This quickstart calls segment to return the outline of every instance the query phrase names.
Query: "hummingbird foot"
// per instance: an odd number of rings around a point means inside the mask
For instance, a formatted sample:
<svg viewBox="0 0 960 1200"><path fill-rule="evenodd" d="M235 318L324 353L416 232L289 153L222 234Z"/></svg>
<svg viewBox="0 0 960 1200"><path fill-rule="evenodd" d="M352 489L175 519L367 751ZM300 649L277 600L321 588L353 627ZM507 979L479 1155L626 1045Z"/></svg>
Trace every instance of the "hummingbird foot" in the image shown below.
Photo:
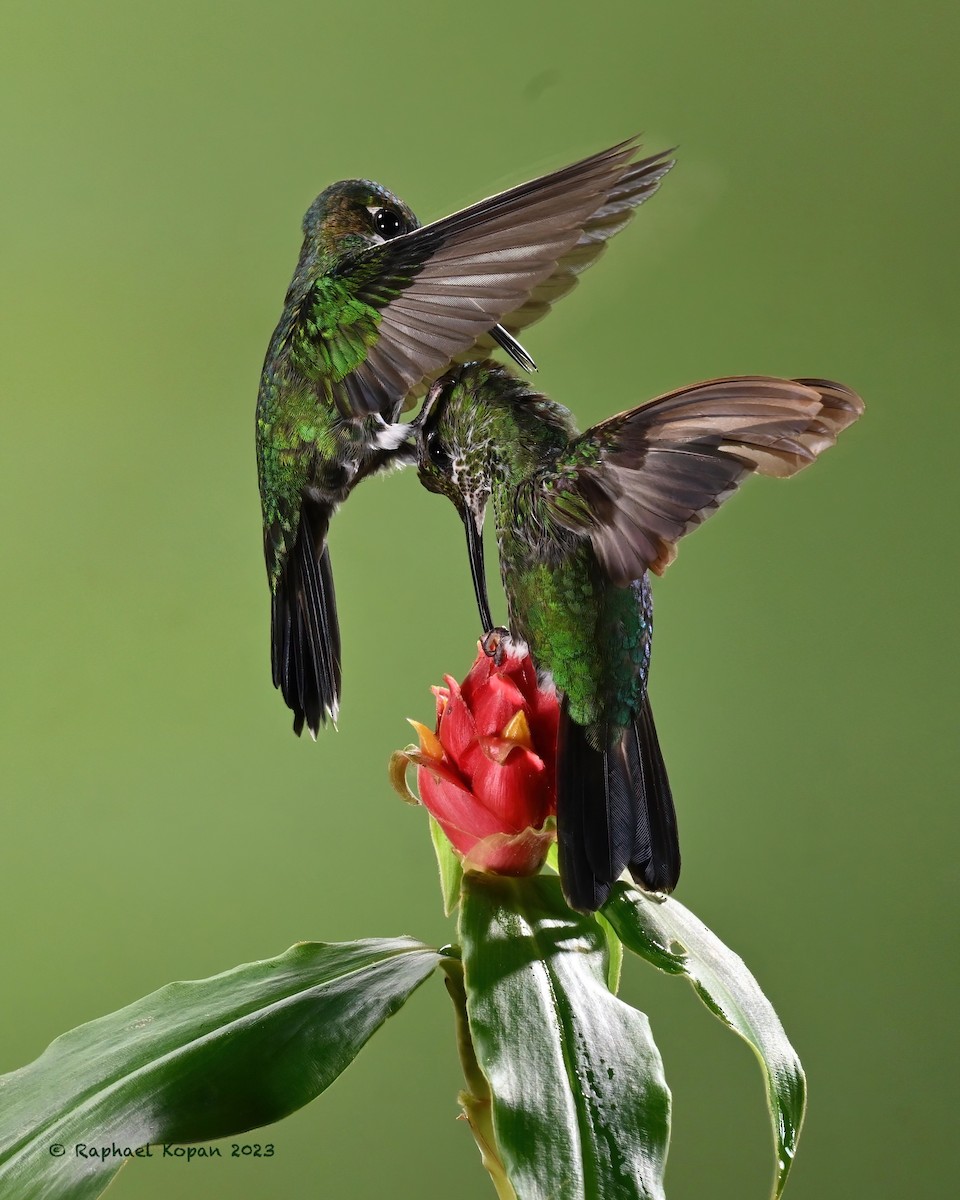
<svg viewBox="0 0 960 1200"><path fill-rule="evenodd" d="M519 639L514 639L506 627L495 627L484 635L480 643L483 652L489 657L493 658L497 666L501 666L508 657L521 657L528 653L526 643Z"/></svg>

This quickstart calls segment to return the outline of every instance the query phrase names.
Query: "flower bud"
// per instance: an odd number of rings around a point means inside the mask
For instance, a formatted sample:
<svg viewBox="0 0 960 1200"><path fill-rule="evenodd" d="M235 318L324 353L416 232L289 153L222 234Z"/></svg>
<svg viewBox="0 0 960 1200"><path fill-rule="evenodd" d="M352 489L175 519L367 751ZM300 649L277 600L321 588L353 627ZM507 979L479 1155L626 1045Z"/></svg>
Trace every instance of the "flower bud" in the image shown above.
<svg viewBox="0 0 960 1200"><path fill-rule="evenodd" d="M446 686L433 688L437 704L436 733L412 720L421 745L395 755L391 771L395 786L409 796L403 778L407 763L416 762L420 801L434 816L467 868L511 875L533 874L540 869L555 834L543 825L556 811L555 764L559 709L554 691L539 688L535 668L528 654L507 654L499 664L481 651L461 686L447 675Z"/></svg>

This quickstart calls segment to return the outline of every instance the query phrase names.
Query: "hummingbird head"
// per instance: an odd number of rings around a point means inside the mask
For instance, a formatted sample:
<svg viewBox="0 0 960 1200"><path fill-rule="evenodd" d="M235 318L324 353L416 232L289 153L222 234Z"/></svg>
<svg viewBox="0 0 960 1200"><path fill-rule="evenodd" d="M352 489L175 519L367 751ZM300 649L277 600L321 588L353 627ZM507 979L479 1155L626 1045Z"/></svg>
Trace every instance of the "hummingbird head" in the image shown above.
<svg viewBox="0 0 960 1200"><path fill-rule="evenodd" d="M346 180L332 184L319 195L307 211L303 221L304 245L323 257L340 257L377 245L417 229L419 225L417 218L405 204L380 184L366 180Z"/></svg>
<svg viewBox="0 0 960 1200"><path fill-rule="evenodd" d="M482 527L486 505L490 496L493 465L491 432L488 428L489 415L483 400L488 369L499 370L491 363L470 363L454 367L434 383L415 422L418 470L421 483L430 491L447 496L455 506L463 519L472 516L478 528Z"/></svg>
<svg viewBox="0 0 960 1200"><path fill-rule="evenodd" d="M498 452L498 417L525 388L509 371L490 360L457 365L434 383L414 424L419 478L427 490L447 496L455 506L465 526L472 575L485 633L493 628L486 593L482 540L482 531L486 507L491 495L494 475L501 467L501 456Z"/></svg>

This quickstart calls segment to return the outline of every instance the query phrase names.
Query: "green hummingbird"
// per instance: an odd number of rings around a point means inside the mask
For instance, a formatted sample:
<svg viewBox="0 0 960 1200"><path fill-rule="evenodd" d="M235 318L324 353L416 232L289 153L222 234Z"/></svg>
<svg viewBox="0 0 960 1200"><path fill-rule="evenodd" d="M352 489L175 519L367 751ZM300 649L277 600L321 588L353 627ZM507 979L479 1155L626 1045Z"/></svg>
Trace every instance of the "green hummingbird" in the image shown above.
<svg viewBox="0 0 960 1200"><path fill-rule="evenodd" d="M317 733L321 723L337 717L341 682L340 638L327 536L331 515L362 478L412 459L408 425L398 418L420 389L461 355L500 344L524 368L535 366L513 335L545 314L600 254L607 240L629 222L635 208L654 193L673 162L666 152L634 161L638 143L632 139L422 227L410 209L381 185L362 179L335 183L320 194L305 214L301 255L267 351L257 401L256 432L265 557L272 602L272 678L294 716L294 731Z"/></svg>
<svg viewBox="0 0 960 1200"><path fill-rule="evenodd" d="M660 574L675 557L677 539L706 520L751 472L788 477L811 463L864 411L860 397L841 384L819 379L790 380L744 376L694 384L617 415L578 435L569 411L530 388L508 370L488 360L457 366L435 382L415 423L419 474L424 486L451 499L463 520L487 652L510 653L512 638L525 642L541 676L551 679L562 701L557 766L557 825L561 879L570 905L589 912L600 907L626 867L642 888L669 893L679 880L680 854L673 799L655 728L647 689L653 629L649 571ZM483 575L482 526L488 501L492 501L510 632L493 627Z"/></svg>

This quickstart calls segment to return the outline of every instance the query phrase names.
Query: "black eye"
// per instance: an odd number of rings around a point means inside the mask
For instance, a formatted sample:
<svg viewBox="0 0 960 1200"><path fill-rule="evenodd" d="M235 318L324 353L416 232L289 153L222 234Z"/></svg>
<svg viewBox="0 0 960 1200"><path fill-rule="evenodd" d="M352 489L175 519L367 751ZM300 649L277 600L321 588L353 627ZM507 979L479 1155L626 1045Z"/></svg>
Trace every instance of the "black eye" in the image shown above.
<svg viewBox="0 0 960 1200"><path fill-rule="evenodd" d="M403 231L403 224L399 215L392 209L385 207L380 207L373 215L375 229L383 238L388 240L397 236Z"/></svg>
<svg viewBox="0 0 960 1200"><path fill-rule="evenodd" d="M428 452L431 463L435 468L441 472L446 473L450 468L453 463L449 454L438 438L434 437L428 441Z"/></svg>

